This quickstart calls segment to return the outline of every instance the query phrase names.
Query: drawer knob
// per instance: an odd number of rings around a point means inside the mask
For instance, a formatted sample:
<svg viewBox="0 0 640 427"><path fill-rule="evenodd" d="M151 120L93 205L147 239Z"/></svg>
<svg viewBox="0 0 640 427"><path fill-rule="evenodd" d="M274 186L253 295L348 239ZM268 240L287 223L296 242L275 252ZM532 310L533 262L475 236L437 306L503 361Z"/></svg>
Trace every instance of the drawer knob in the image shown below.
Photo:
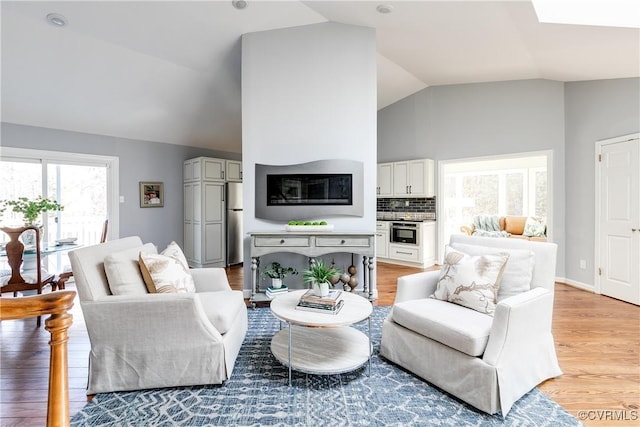
<svg viewBox="0 0 640 427"><path fill-rule="evenodd" d="M284 238L283 240L282 238L280 241L280 244L284 244L285 242Z"/></svg>
<svg viewBox="0 0 640 427"><path fill-rule="evenodd" d="M341 240L341 244L345 244L347 242L345 240Z"/></svg>

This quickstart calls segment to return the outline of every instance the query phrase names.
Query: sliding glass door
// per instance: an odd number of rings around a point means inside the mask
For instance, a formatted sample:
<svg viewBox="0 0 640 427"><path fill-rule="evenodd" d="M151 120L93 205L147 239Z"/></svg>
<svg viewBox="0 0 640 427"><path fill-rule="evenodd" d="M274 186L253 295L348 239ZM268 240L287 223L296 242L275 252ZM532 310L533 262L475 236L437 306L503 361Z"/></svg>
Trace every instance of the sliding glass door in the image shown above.
<svg viewBox="0 0 640 427"><path fill-rule="evenodd" d="M20 197L34 198L40 196L56 200L65 207L63 211L45 216L38 222L44 222L44 241L51 244L60 239L74 237L81 245L90 245L99 243L105 219L109 219L110 227L110 235L117 236L117 205L116 201L117 175L117 158L69 153L3 148L0 154L0 200L11 200ZM62 271L68 264L66 256L48 256L47 267L52 272ZM21 225L23 221L19 214L7 210L0 220L1 225Z"/></svg>

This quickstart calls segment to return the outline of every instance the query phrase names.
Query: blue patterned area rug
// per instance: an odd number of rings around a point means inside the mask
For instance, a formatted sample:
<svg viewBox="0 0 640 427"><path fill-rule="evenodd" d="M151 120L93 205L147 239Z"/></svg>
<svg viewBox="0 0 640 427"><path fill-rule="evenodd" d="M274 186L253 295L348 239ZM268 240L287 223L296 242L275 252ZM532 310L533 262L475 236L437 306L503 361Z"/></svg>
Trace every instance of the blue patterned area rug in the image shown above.
<svg viewBox="0 0 640 427"><path fill-rule="evenodd" d="M350 373L328 376L317 376L294 372L292 388L288 386L288 370L274 359L270 351L270 339L279 330L279 323L266 308L249 309L249 330L236 363L232 377L223 385L200 386L99 394L72 418L71 426L258 426L267 425L290 426L501 426L579 426L579 422L536 388L517 402L504 421L500 415L488 416L434 387L378 356L382 321L389 312L389 307L376 307L372 319L372 336L374 347L370 378L366 366ZM366 330L366 321L356 327Z"/></svg>

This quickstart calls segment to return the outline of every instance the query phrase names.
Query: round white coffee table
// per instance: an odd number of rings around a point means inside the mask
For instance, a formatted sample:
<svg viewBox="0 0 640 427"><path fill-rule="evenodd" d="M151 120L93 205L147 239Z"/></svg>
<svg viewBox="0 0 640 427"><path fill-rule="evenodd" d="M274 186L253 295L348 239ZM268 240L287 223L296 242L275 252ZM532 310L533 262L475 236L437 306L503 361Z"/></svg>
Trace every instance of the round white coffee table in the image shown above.
<svg viewBox="0 0 640 427"><path fill-rule="evenodd" d="M295 307L306 290L300 290L277 296L271 302L271 311L275 317L288 324L287 328L279 331L271 340L271 350L277 360L289 368L289 385L291 385L292 369L310 374L325 375L337 374L354 370L369 362L369 371L372 347L371 342L371 325L370 316L373 310L371 303L365 298L343 291L344 305L338 314L320 313L298 310ZM349 326L368 319L368 335Z"/></svg>

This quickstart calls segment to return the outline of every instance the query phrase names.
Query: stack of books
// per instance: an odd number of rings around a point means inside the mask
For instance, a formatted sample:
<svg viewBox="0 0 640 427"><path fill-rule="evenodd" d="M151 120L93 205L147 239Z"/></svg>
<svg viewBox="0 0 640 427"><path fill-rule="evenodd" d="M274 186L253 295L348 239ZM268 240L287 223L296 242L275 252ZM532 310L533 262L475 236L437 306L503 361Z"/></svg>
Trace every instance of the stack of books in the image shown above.
<svg viewBox="0 0 640 427"><path fill-rule="evenodd" d="M279 288L268 287L265 292L266 296L270 299L272 299L279 295L287 293L289 290L287 286L283 285Z"/></svg>
<svg viewBox="0 0 640 427"><path fill-rule="evenodd" d="M341 309L344 303L342 292L342 290L331 290L327 296L322 297L315 295L314 290L308 290L301 298L296 307L296 309L300 310L324 313L333 314L337 314Z"/></svg>

